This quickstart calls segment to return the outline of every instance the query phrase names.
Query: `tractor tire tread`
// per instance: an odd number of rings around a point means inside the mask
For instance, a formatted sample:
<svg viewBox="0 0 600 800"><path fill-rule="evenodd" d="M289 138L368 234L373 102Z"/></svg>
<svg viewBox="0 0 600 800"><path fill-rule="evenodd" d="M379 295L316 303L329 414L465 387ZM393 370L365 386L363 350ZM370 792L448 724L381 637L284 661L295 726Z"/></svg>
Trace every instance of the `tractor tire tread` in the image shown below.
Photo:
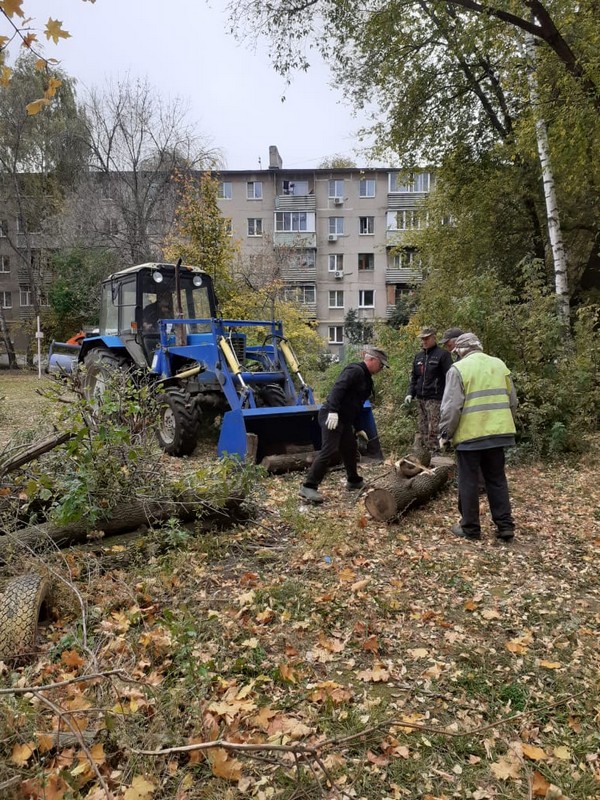
<svg viewBox="0 0 600 800"><path fill-rule="evenodd" d="M18 659L32 654L35 648L39 623L43 609L47 604L50 591L50 583L48 579L36 573L28 573L13 579L8 583L0 600L0 660Z"/></svg>

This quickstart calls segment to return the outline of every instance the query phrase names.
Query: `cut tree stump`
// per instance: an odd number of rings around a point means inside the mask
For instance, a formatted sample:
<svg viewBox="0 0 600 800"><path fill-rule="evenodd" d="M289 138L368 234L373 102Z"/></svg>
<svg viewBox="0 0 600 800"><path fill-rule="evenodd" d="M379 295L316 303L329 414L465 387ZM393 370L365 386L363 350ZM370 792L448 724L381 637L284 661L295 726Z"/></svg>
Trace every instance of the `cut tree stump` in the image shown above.
<svg viewBox="0 0 600 800"><path fill-rule="evenodd" d="M434 458L431 463L432 469L423 469L417 474L412 477L407 477L392 467L387 475L378 481L377 485L369 490L365 495L364 500L365 508L372 517L379 521L391 521L411 509L426 504L447 483L454 467L452 460L447 458L448 463L435 463L439 460Z"/></svg>

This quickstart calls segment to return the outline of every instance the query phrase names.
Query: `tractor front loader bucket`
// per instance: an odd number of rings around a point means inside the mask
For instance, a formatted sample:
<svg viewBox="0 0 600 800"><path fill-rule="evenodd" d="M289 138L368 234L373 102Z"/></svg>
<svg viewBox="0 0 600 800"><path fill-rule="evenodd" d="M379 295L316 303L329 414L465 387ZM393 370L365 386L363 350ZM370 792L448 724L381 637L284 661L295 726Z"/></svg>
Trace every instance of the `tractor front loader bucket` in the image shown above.
<svg viewBox="0 0 600 800"><path fill-rule="evenodd" d="M231 455L249 463L261 463L266 459L265 465L270 466L270 456L289 456L288 469L301 469L307 463L301 458L321 448L321 431L318 422L319 405L298 405L277 407L237 409L226 412L223 418L218 446L218 456ZM365 431L367 442L360 438L358 442L362 460L382 461L383 457L371 405L367 401L359 416L357 430ZM276 462L279 468L281 459Z"/></svg>
<svg viewBox="0 0 600 800"><path fill-rule="evenodd" d="M224 413L218 445L218 456L230 455L251 463L261 463L266 456L308 453L318 450L321 444L320 428L318 422L318 406L314 405L235 409Z"/></svg>

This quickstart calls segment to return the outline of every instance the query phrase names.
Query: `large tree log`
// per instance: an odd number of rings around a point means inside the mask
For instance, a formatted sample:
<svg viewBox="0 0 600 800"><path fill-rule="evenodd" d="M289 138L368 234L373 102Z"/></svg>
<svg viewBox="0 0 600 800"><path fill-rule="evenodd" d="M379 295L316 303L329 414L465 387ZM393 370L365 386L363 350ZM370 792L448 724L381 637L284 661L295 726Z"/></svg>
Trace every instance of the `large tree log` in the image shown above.
<svg viewBox="0 0 600 800"><path fill-rule="evenodd" d="M179 502L171 500L159 502L155 501L132 500L113 509L108 518L91 522L85 518L66 525L58 525L48 522L26 528L11 534L0 537L0 564L8 563L12 558L21 555L24 547L29 550L38 551L49 546L64 547L87 541L92 536L107 536L133 530L142 526L154 526L171 518L187 521L195 519L210 519L214 522L230 523L241 518L243 497L230 497L221 506L212 506L200 497L187 496Z"/></svg>
<svg viewBox="0 0 600 800"><path fill-rule="evenodd" d="M408 478L393 469L371 489L366 494L364 500L365 508L373 518L379 521L390 521L411 509L424 504L436 494L447 483L453 468L450 464L439 463L431 470L423 471L415 476Z"/></svg>

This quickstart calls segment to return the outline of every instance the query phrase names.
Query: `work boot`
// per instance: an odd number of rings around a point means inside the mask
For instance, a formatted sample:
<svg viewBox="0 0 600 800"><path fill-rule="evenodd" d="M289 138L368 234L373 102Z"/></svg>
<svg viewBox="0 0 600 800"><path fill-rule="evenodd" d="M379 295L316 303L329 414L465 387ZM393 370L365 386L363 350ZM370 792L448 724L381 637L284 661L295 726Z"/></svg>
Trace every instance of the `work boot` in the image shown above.
<svg viewBox="0 0 600 800"><path fill-rule="evenodd" d="M496 539L506 542L510 542L514 537L514 528L507 528L503 529L498 529L496 535Z"/></svg>
<svg viewBox="0 0 600 800"><path fill-rule="evenodd" d="M482 538L480 533L475 534L467 533L462 527L459 522L458 524L452 525L451 532L457 536L472 541L478 541Z"/></svg>
<svg viewBox="0 0 600 800"><path fill-rule="evenodd" d="M359 490L365 488L365 482L363 478L360 478L354 481L347 481L346 485L346 489L349 491Z"/></svg>
<svg viewBox="0 0 600 800"><path fill-rule="evenodd" d="M323 495L319 493L316 489L305 486L301 486L299 493L302 498L308 501L317 504L323 503L324 499Z"/></svg>

